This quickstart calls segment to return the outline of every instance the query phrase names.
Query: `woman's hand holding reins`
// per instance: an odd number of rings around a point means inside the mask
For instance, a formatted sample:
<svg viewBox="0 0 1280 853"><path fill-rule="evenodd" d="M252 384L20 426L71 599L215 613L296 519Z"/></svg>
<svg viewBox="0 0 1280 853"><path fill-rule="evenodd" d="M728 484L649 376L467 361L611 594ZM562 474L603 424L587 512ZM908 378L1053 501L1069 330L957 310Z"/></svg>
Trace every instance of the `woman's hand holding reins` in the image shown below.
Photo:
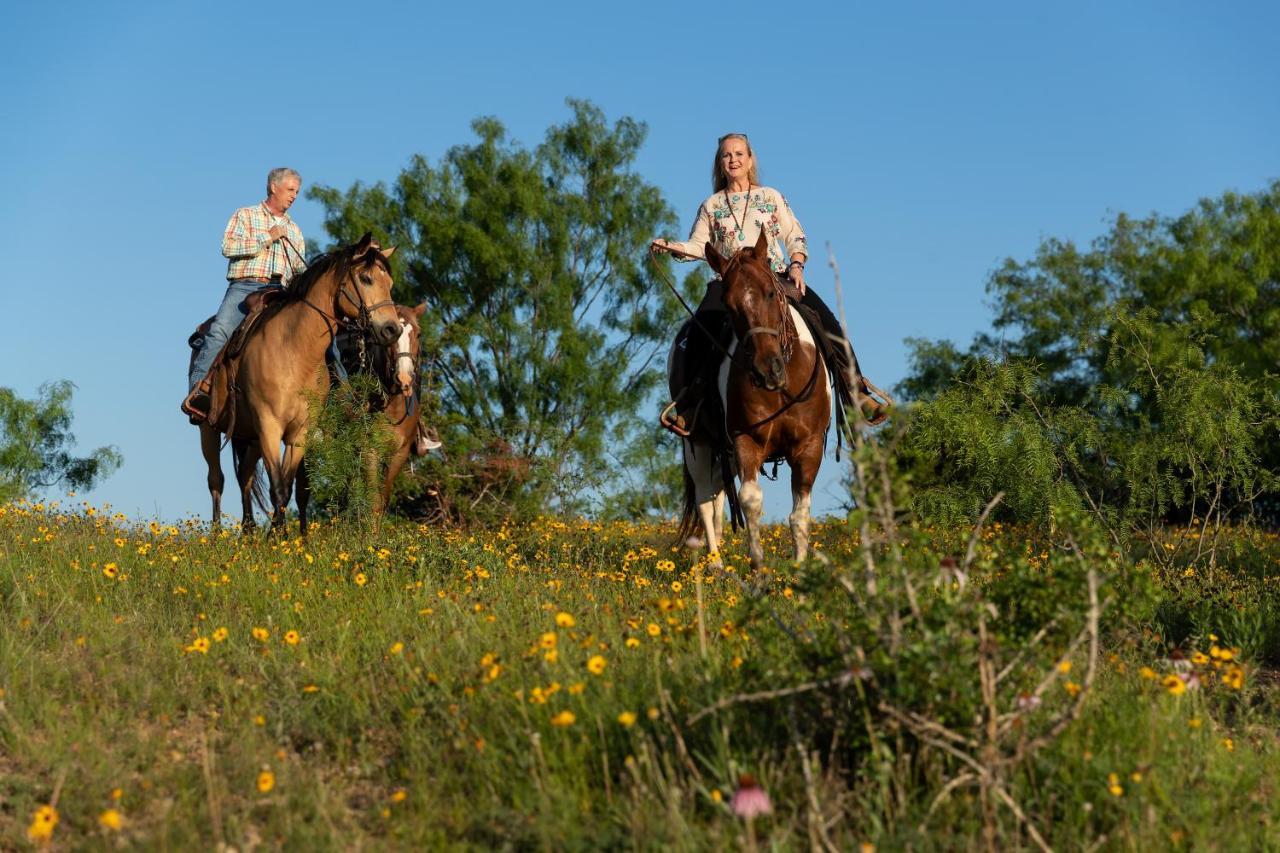
<svg viewBox="0 0 1280 853"><path fill-rule="evenodd" d="M787 272L788 277L797 288L802 297L806 291L806 284L804 278L804 263L795 259L789 266Z"/></svg>

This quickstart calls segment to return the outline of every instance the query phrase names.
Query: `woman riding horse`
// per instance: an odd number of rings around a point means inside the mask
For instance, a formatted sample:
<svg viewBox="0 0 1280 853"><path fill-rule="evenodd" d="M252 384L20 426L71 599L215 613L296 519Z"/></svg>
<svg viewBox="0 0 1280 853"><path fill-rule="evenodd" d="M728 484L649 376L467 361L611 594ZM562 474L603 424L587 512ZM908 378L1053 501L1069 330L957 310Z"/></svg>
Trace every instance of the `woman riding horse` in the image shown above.
<svg viewBox="0 0 1280 853"><path fill-rule="evenodd" d="M804 232L781 192L759 184L757 160L746 135L732 132L720 138L712 168L713 194L702 203L687 242L656 238L651 245L655 252L668 252L681 261L704 259L708 243L726 258L755 245L762 231L767 234L769 261L776 274L785 275L800 293L801 303L816 312L831 345L824 348L834 361L839 397L845 407L852 405L856 386L867 404L869 422L876 423L883 418L882 406L872 398L856 362L839 321L817 294L805 286L804 269L809 254ZM684 353L682 389L672 388L676 401L663 412L662 425L678 435L687 436L694 427L694 413L706 402L711 403L711 411L718 413L716 381L722 354L730 337L722 282L718 277L710 282L692 323L686 325L683 340L677 340L676 351ZM781 240L785 254L777 246Z"/></svg>

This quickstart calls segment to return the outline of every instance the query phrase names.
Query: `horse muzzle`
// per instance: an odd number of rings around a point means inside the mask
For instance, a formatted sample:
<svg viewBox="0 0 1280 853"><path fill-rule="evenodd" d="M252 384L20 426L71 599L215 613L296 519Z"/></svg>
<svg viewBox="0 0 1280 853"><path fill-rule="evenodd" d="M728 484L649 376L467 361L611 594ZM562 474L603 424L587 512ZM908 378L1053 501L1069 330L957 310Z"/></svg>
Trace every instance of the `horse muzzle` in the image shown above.
<svg viewBox="0 0 1280 853"><path fill-rule="evenodd" d="M391 346L397 342L401 333L401 328L398 319L388 321L374 325L374 334L381 345L386 346Z"/></svg>
<svg viewBox="0 0 1280 853"><path fill-rule="evenodd" d="M786 362L778 355L767 357L763 368L758 363L753 363L751 371L752 382L757 386L769 391L778 391L786 387L787 381Z"/></svg>

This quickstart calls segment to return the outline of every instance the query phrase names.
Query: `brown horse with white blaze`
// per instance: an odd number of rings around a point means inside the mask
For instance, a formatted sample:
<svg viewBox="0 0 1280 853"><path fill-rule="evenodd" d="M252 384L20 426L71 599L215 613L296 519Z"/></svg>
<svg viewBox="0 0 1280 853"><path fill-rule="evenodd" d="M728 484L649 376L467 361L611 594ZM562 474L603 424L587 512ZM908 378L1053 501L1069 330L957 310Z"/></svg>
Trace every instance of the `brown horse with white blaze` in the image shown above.
<svg viewBox="0 0 1280 853"><path fill-rule="evenodd" d="M402 334L389 351L390 371L395 383L394 392L389 395L384 411L392 438L391 447L376 509L377 514L385 512L390 500L393 483L412 452L420 456L426 452L422 445L425 441L420 429L421 397L419 389L420 319L426 307L424 303L412 308L396 305Z"/></svg>
<svg viewBox="0 0 1280 853"><path fill-rule="evenodd" d="M287 504L297 483L296 499L302 536L306 535L309 494L303 462L310 399L324 402L330 386L324 358L342 317L355 322L381 344L391 347L403 332L391 295L392 279L388 260L395 248L380 249L367 233L359 242L316 258L278 300L264 308L233 356L212 374L213 426L201 426L202 444L208 460L218 431L227 433L232 440L244 511L242 525L253 527L252 505L255 470L260 459L269 475L273 531L283 527ZM215 479L211 461L209 484L216 518L221 488L221 471Z"/></svg>
<svg viewBox="0 0 1280 853"><path fill-rule="evenodd" d="M742 249L727 260L708 244L706 251L707 262L723 281L725 302L736 337L720 370L720 389L740 485L737 498L747 526L750 561L756 570L764 564L759 528L763 512L763 494L757 478L763 463L783 458L790 468L793 506L789 519L797 562L808 557L811 491L822 461L831 414L831 399L823 357L804 322L785 294L782 284L768 262L767 232L763 230L755 246ZM684 530L693 529L695 520L700 521L709 552L716 553L719 545L721 497L712 446L696 446L685 439L687 481Z"/></svg>

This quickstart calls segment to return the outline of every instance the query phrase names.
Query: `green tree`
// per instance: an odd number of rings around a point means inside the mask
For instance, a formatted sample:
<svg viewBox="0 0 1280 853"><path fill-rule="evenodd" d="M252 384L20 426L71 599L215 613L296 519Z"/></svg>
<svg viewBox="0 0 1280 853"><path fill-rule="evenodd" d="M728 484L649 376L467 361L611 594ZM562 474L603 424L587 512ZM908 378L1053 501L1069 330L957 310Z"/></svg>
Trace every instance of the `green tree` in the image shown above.
<svg viewBox="0 0 1280 853"><path fill-rule="evenodd" d="M647 131L643 124L625 117L609 125L598 107L571 99L572 119L549 129L542 144L531 150L510 141L497 118L481 118L472 123L477 141L451 148L436 165L417 155L392 186L312 187L309 195L326 206L326 231L338 241L369 230L399 251L392 257L400 302L427 302L423 324L423 352L436 355L428 384L439 388L443 436L450 458L475 466L478 457L505 453L528 467L521 494L530 509L582 509L605 491L617 462L639 443L655 446L647 414L637 417L663 385L666 346L680 321L680 308L646 261L646 247L653 235L674 230L674 215L656 187L645 182L632 168ZM457 470L435 470L439 486L463 489L478 481ZM446 465L430 459L424 469Z"/></svg>
<svg viewBox="0 0 1280 853"><path fill-rule="evenodd" d="M1064 403L1084 403L1098 386L1118 384L1115 380L1131 371L1128 361L1111 359L1108 339L1114 332L1113 319L1128 310L1150 310L1150 319L1175 342L1183 324L1195 323L1207 363L1232 365L1244 378L1259 379L1274 371L1280 360L1280 180L1254 194L1227 193L1204 201L1178 218L1155 215L1138 219L1119 213L1108 232L1083 251L1070 241L1046 239L1029 262L1007 259L988 280L987 289L994 310L993 332L976 335L966 355L1034 360L1040 366L1047 396ZM947 387L966 359L948 342L912 340L913 366L900 391L911 399L927 399Z"/></svg>
<svg viewBox="0 0 1280 853"><path fill-rule="evenodd" d="M27 497L40 490L61 484L74 489L88 489L115 471L123 460L117 449L111 446L98 448L85 457L74 457L70 451L76 441L70 430L72 418L71 405L73 385L65 380L41 385L34 400L20 398L12 389L0 387L0 501Z"/></svg>
<svg viewBox="0 0 1280 853"><path fill-rule="evenodd" d="M1280 341L1280 181L1253 195L1227 193L1177 217L1116 217L1109 231L1084 252L1069 242L1049 239L1029 262L1006 261L987 282L995 313L992 333L977 335L966 352L945 341L912 340L912 369L899 391L919 404L904 463L914 468L919 509L937 518L973 517L998 488L1008 495L1000 511L1013 517L1047 520L1052 505L1087 505L1119 531L1152 534L1170 518L1213 520L1257 509L1259 498L1273 496L1280 459L1276 443L1278 386L1274 372Z"/></svg>

